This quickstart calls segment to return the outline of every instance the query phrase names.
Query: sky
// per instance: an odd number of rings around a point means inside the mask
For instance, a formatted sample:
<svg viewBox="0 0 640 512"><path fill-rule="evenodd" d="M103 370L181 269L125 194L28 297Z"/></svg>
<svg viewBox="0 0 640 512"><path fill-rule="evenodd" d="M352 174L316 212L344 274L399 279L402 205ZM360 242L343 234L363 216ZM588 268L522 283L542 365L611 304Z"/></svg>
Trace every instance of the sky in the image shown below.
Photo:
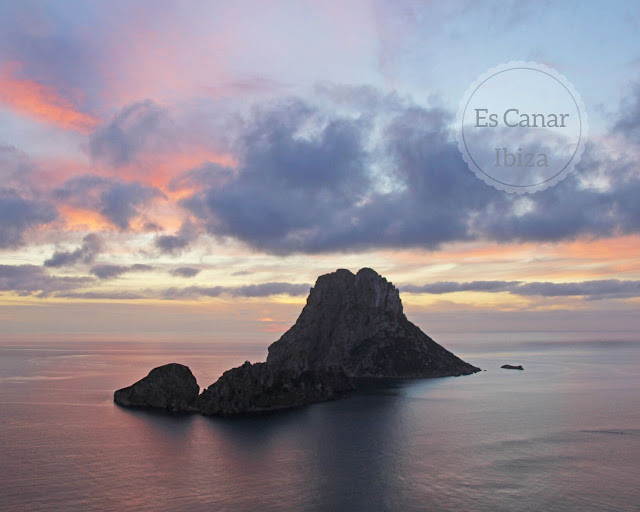
<svg viewBox="0 0 640 512"><path fill-rule="evenodd" d="M0 1L0 337L7 339L151 339L274 340L295 320L317 276L341 268L372 267L399 287L407 315L428 332L497 331L608 331L607 339L640 330L640 45L640 6L635 2L320 1L235 2L89 1ZM555 187L526 196L508 194L485 185L468 170L457 148L454 126L457 107L469 85L489 68L514 60L536 61L555 68L579 90L589 117L590 135L585 154L573 173Z"/></svg>

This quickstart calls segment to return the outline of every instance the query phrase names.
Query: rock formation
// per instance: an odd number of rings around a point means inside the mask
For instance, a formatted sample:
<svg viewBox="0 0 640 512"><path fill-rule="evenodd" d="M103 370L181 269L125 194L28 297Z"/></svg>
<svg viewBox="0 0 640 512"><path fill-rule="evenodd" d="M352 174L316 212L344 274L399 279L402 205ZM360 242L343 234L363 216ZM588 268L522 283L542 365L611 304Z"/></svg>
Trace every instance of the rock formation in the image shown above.
<svg viewBox="0 0 640 512"><path fill-rule="evenodd" d="M266 363L253 364L246 362L241 366L227 371L213 384L201 394L197 401L197 409L205 415L230 415L244 413L255 413L290 408L316 402L337 399L354 389L351 379L339 369L314 371L307 370L293 373L273 367Z"/></svg>
<svg viewBox="0 0 640 512"><path fill-rule="evenodd" d="M524 368L520 365L515 366L515 365L506 364L500 367L503 369L516 370L524 370Z"/></svg>
<svg viewBox="0 0 640 512"><path fill-rule="evenodd" d="M266 364L295 373L306 370L316 371L321 369L334 368L342 369L349 377L437 377L467 375L479 370L463 361L436 343L405 317L397 288L370 268L363 268L356 275L344 269L319 277L308 298L307 303L295 324L277 341L270 346Z"/></svg>
<svg viewBox="0 0 640 512"><path fill-rule="evenodd" d="M116 391L114 395L114 400L117 404L128 407L158 408L176 412L189 410L199 394L199 387L189 368L183 365L175 363L171 363L153 369L147 376L130 386Z"/></svg>
<svg viewBox="0 0 640 512"><path fill-rule="evenodd" d="M370 268L363 268L356 274L342 269L319 277L308 298L307 303L295 324L277 341L270 346L266 363L246 363L225 373L193 402L185 406L184 410L195 410L208 415L227 415L275 410L338 398L353 389L353 379L361 377L438 377L468 375L479 371L439 345L405 317L397 288ZM118 391L116 395L141 384L144 380L128 388ZM140 402L143 392L135 397ZM128 404L116 399L122 406Z"/></svg>

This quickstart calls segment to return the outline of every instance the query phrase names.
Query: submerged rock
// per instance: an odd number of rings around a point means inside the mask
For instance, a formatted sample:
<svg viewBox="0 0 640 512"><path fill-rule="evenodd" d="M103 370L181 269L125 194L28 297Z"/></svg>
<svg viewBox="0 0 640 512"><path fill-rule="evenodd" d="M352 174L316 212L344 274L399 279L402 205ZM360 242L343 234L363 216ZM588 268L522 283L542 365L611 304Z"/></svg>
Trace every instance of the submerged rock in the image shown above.
<svg viewBox="0 0 640 512"><path fill-rule="evenodd" d="M524 370L523 366L521 365L516 365L518 366L506 364L500 367L503 369L518 370Z"/></svg>
<svg viewBox="0 0 640 512"><path fill-rule="evenodd" d="M393 377L438 377L468 375L481 370L460 359L439 345L406 318L397 288L370 268L363 268L356 274L343 269L319 277L311 290L305 306L295 324L277 341L270 346L266 363L247 363L226 372L196 399L191 392L181 400L160 399L163 393L170 393L165 382L151 394L146 386L138 391L134 389L152 376L153 372L145 379L116 393L116 402L127 405L168 408L165 404L170 401L172 410L193 410L209 415L227 415L277 410L341 397L354 388L353 379Z"/></svg>
<svg viewBox="0 0 640 512"><path fill-rule="evenodd" d="M127 407L157 408L175 412L190 410L199 393L199 387L195 378L188 367L177 363L172 363L155 368L144 378L130 386L119 390L114 393L114 400L117 404Z"/></svg>

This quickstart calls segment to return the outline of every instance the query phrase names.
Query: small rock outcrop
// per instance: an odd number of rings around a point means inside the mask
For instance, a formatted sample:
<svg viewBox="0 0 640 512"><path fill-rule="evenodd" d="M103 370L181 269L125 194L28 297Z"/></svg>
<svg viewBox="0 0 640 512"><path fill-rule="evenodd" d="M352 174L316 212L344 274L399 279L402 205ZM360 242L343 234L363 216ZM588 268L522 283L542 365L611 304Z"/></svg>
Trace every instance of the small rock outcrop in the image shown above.
<svg viewBox="0 0 640 512"><path fill-rule="evenodd" d="M523 366L521 365L514 365L506 364L500 367L503 369L516 370L524 370Z"/></svg>
<svg viewBox="0 0 640 512"><path fill-rule="evenodd" d="M199 387L195 378L188 367L177 363L171 363L153 369L147 376L130 386L116 391L114 395L114 400L117 404L127 407L156 408L175 412L190 410L199 394Z"/></svg>
<svg viewBox="0 0 640 512"><path fill-rule="evenodd" d="M266 363L247 363L226 372L199 396L182 402L183 410L194 410L207 415L228 415L278 410L341 397L354 388L354 379L365 377L421 378L469 375L480 370L455 356L434 341L406 318L397 288L370 268L363 268L356 274L343 269L319 277L311 290L305 306L295 324L277 341L270 346ZM132 391L152 376L156 369L146 378L130 387L116 392L116 402L125 405L168 408L165 403L178 403L149 392L147 387L139 391Z"/></svg>

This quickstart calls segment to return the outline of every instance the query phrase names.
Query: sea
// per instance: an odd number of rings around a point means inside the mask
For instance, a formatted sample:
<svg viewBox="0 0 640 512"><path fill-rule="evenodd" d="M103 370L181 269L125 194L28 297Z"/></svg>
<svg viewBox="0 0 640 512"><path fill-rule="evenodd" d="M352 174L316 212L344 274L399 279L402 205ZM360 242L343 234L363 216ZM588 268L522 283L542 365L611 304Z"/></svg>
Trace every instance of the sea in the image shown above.
<svg viewBox="0 0 640 512"><path fill-rule="evenodd" d="M349 398L266 415L228 419L125 409L113 404L113 392L145 376L151 368L173 361L189 365L202 388L213 382L223 371L246 361L264 361L267 345L198 341L75 341L0 340L0 510L4 512L171 511L199 512L226 511L580 511L640 511L640 337L633 333L490 333L440 334L435 340L484 371L471 376L420 380L367 381ZM524 371L500 369L506 363L524 365Z"/></svg>

